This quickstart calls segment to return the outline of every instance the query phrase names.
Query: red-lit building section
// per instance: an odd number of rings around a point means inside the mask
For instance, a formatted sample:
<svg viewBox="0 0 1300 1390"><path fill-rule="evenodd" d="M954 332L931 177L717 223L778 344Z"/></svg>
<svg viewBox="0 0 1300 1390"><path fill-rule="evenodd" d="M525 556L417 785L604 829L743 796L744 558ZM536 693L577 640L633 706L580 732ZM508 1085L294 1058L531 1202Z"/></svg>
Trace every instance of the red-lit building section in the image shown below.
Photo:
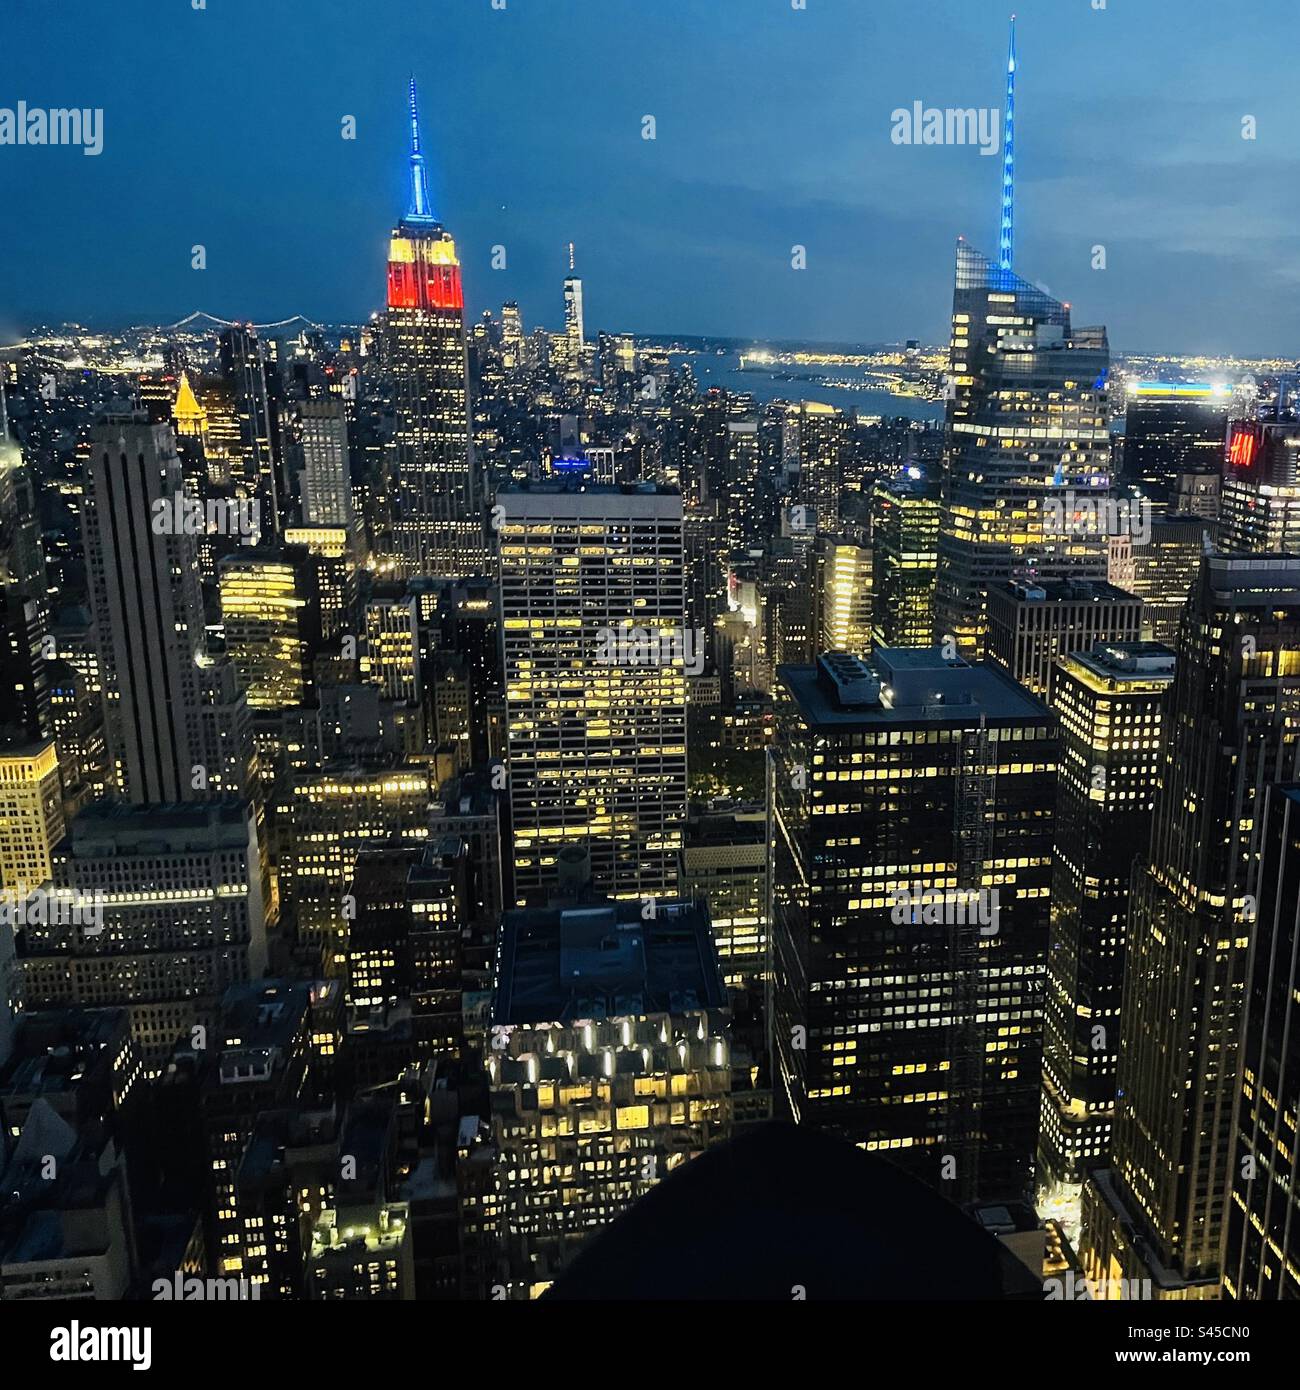
<svg viewBox="0 0 1300 1390"><path fill-rule="evenodd" d="M395 240L388 264L388 281L387 304L391 308L453 309L463 311L463 293L460 267L454 260L454 251L448 252L449 242L426 243L414 240ZM430 249L437 255L438 260L427 259Z"/></svg>
<svg viewBox="0 0 1300 1390"><path fill-rule="evenodd" d="M1262 431L1258 422L1234 422L1229 433L1227 448L1227 464L1237 474L1248 473L1253 470L1260 451Z"/></svg>

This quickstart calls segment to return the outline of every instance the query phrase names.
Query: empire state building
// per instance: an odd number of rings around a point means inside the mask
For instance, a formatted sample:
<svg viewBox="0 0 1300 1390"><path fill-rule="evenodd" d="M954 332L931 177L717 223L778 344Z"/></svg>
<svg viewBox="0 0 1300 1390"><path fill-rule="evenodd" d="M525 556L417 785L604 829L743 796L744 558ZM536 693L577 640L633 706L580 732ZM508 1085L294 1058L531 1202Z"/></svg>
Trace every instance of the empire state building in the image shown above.
<svg viewBox="0 0 1300 1390"><path fill-rule="evenodd" d="M488 561L482 489L470 439L467 348L464 323L461 271L454 240L433 213L420 139L416 86L413 78L410 87L410 196L408 210L391 234L388 259L386 345L395 411L393 541L396 563L406 575L465 576L484 573Z"/></svg>

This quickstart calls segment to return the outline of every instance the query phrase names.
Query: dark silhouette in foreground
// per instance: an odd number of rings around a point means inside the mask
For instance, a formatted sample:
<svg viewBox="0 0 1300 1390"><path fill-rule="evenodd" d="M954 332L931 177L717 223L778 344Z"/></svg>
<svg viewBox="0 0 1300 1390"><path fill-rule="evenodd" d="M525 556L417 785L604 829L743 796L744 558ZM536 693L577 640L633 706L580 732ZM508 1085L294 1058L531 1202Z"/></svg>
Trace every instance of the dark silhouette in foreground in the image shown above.
<svg viewBox="0 0 1300 1390"><path fill-rule="evenodd" d="M544 1296L551 1299L923 1300L1042 1299L1042 1283L995 1237L989 1234L951 1202L885 1160L831 1136L792 1125L768 1124L715 1147L672 1173L588 1243Z"/></svg>

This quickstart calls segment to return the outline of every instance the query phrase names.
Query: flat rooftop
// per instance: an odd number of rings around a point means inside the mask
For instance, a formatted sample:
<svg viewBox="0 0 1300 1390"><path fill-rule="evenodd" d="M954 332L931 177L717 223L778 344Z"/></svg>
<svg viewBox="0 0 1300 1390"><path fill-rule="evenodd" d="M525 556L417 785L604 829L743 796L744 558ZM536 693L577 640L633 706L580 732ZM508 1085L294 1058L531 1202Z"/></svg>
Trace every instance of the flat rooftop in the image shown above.
<svg viewBox="0 0 1300 1390"><path fill-rule="evenodd" d="M976 726L982 717L991 723L1044 722L1053 718L1049 708L995 664L945 659L941 647L879 649L869 658L853 658L854 672L844 671L838 685L827 677L825 658L812 666L781 666L776 673L810 727L847 730L927 725ZM872 684L879 684L878 698L872 699ZM828 657L841 658L846 654L830 653Z"/></svg>
<svg viewBox="0 0 1300 1390"><path fill-rule="evenodd" d="M643 920L641 899L623 901L599 900L583 904L513 910L503 914L499 960L492 1009L493 1024L520 1025L597 1020L725 1007L727 1001L706 909L693 902L656 902L654 918Z"/></svg>

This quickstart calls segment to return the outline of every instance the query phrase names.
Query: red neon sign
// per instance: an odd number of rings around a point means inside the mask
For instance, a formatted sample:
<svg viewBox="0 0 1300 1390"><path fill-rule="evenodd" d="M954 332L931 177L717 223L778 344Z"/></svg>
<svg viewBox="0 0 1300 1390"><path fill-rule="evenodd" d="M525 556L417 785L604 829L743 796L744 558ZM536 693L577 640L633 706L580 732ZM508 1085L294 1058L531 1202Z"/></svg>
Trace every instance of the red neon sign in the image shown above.
<svg viewBox="0 0 1300 1390"><path fill-rule="evenodd" d="M1228 464L1239 471L1249 471L1253 466L1258 454L1260 442L1258 425L1249 423L1235 426L1229 439L1227 458Z"/></svg>

